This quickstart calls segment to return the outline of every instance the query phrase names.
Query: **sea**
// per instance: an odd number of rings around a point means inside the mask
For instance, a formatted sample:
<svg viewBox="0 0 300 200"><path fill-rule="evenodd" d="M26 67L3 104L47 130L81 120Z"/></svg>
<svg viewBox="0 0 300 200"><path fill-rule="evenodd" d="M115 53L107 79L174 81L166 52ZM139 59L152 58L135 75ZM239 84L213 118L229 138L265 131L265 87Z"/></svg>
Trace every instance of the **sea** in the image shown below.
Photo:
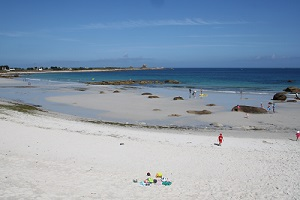
<svg viewBox="0 0 300 200"><path fill-rule="evenodd" d="M167 80L176 80L180 84L157 84L141 85L119 86L110 86L115 88L126 87L131 89L138 88L140 92L149 92L161 96L166 96L172 98L176 96L181 96L191 102L196 101L203 105L212 103L224 107L224 111L230 111L234 105L240 105L261 106L263 103L265 107L271 101L274 94L281 92L288 87L292 86L300 88L300 68L176 68L172 69L133 70L80 72L34 73L30 74L23 74L17 79L22 80L24 85L29 85L32 87L10 87L0 86L0 98L38 106L46 110L92 119L108 121L113 121L116 119L102 119L100 110L89 109L72 106L48 101L47 97L78 94L77 89L89 87L86 83L91 82L126 80L157 80L163 82ZM148 124L155 125L164 125L171 122L154 121L146 123ZM199 121L189 121L193 126L199 126ZM122 123L129 121L126 119L118 119L117 121ZM197 95L193 96L189 91L197 91ZM206 96L202 98L199 95L201 90ZM73 88L72 92L63 88ZM295 94L289 94L291 99Z"/></svg>
<svg viewBox="0 0 300 200"><path fill-rule="evenodd" d="M23 75L22 78L26 78L31 81L45 81L66 82L81 83L106 81L129 80L157 80L161 81L170 80L176 80L180 82L179 84L155 84L145 85L145 87L158 88L172 88L185 89L189 88L196 89L202 89L207 91L211 91L227 93L245 92L246 93L256 93L258 94L279 92L290 86L300 87L300 68L175 68L171 69L145 70L112 71L98 72L83 72L61 73L38 73Z"/></svg>

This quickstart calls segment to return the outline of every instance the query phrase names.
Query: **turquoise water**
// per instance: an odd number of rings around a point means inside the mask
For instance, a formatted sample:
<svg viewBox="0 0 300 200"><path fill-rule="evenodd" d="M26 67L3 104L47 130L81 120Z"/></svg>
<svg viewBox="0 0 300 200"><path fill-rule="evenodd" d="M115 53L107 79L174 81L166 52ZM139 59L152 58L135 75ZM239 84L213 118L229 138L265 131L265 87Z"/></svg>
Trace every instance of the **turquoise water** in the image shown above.
<svg viewBox="0 0 300 200"><path fill-rule="evenodd" d="M125 86L131 88L138 88L139 93L146 92L150 92L156 95L168 97L181 96L188 101L192 102L196 101L201 105L212 103L223 107L221 111L230 111L234 105L243 105L258 106L262 103L266 106L271 100L274 94L281 91L287 87L292 86L300 87L300 69L235 69L182 68L178 69L156 70L121 71L111 72L84 72L62 73L40 73L25 75L17 79L22 80L24 85L31 83L32 88L6 87L0 87L0 98L7 99L40 106L44 109L77 116L85 118L108 121L128 122L128 119L101 118L102 111L47 101L47 97L70 95L76 95L80 93L85 93L75 90L79 88L89 88L86 92L90 93L94 90L99 93L101 86L88 86L82 83L93 81L124 80L158 80L162 81L167 80L178 80L181 84L164 84L140 86ZM164 125L176 123L171 120L167 121L153 120L146 123L150 125ZM198 96L194 96L189 93L189 88L196 90L199 95L200 88L209 96L202 98ZM190 120L188 125L193 126L202 126L201 122L194 120ZM123 86L109 86L118 88Z"/></svg>
<svg viewBox="0 0 300 200"><path fill-rule="evenodd" d="M148 87L162 87L185 88L190 88L201 89L208 91L212 91L229 92L229 93L242 91L244 92L259 93L278 92L289 86L293 86L300 87L300 68L247 68L243 69L231 68L173 68L175 69L157 70L144 70L126 71L104 72L93 72L53 73L39 73L22 76L31 80L44 80L64 82L81 82L79 83L94 81L126 80L162 80L160 81L169 80L178 80L181 84L169 85L171 84L155 85L148 85Z"/></svg>

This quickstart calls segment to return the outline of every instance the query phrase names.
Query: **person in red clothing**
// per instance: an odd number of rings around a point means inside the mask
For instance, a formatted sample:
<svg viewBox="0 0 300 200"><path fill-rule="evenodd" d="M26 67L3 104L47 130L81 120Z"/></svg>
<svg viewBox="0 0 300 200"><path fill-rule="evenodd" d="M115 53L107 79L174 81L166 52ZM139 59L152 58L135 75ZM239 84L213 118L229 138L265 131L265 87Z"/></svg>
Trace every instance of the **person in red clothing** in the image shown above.
<svg viewBox="0 0 300 200"><path fill-rule="evenodd" d="M296 140L297 142L300 137L300 131L297 131L296 136Z"/></svg>
<svg viewBox="0 0 300 200"><path fill-rule="evenodd" d="M221 132L220 135L218 137L219 142L219 146L221 146L222 143L224 139L223 140L223 136Z"/></svg>

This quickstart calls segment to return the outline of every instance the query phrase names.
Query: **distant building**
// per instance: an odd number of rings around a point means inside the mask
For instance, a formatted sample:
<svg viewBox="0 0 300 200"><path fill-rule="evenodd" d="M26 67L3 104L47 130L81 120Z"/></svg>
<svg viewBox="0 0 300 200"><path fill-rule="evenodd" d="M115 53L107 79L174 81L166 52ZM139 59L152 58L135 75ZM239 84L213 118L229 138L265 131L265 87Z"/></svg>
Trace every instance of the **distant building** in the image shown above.
<svg viewBox="0 0 300 200"><path fill-rule="evenodd" d="M0 66L0 70L5 71L9 71L10 69L8 65L2 65L4 66Z"/></svg>
<svg viewBox="0 0 300 200"><path fill-rule="evenodd" d="M145 65L144 63L141 68L142 69L146 69L147 67L146 63Z"/></svg>

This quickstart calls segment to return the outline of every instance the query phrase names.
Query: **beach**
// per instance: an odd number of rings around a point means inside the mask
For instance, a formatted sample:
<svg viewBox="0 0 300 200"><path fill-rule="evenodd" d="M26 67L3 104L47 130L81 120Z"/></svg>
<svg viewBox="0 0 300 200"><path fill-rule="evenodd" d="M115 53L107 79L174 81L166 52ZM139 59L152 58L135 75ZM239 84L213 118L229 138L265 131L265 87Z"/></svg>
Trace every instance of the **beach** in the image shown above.
<svg viewBox="0 0 300 200"><path fill-rule="evenodd" d="M0 198L5 199L143 199L147 198L168 199L300 199L299 149L300 141L295 141L295 134L299 127L298 122L299 102L287 103L276 103L276 111L265 114L250 114L247 118L244 112L232 112L230 108L241 103L258 105L261 100L266 106L269 96L262 99L251 96L240 98L238 94L233 94L221 100L222 94L209 94L207 98L190 98L188 93L179 93L185 99L174 101L170 96L156 90L137 88L81 85L77 87L66 85L57 90L54 95L44 97L53 106L92 110L98 118L91 119L50 110L45 111L23 112L1 107L0 112L1 141L0 150L1 161ZM156 173L160 172L172 182L170 186L157 185L141 186L140 182L145 180L148 171L154 179ZM33 84L28 87L28 83L12 79L0 79L1 87L18 88L17 92L24 91L23 95L29 91L31 87L39 87ZM205 115L188 114L186 110L210 110L213 114ZM217 139L220 132L225 136L222 146L217 145ZM13 105L16 103L2 98L0 105ZM160 97L151 99L141 93L150 92ZM107 123L114 120L120 124ZM208 103L215 103L215 106L207 106ZM153 126L163 121L162 126ZM185 123L193 128L184 127ZM202 125L195 128L197 124Z"/></svg>

